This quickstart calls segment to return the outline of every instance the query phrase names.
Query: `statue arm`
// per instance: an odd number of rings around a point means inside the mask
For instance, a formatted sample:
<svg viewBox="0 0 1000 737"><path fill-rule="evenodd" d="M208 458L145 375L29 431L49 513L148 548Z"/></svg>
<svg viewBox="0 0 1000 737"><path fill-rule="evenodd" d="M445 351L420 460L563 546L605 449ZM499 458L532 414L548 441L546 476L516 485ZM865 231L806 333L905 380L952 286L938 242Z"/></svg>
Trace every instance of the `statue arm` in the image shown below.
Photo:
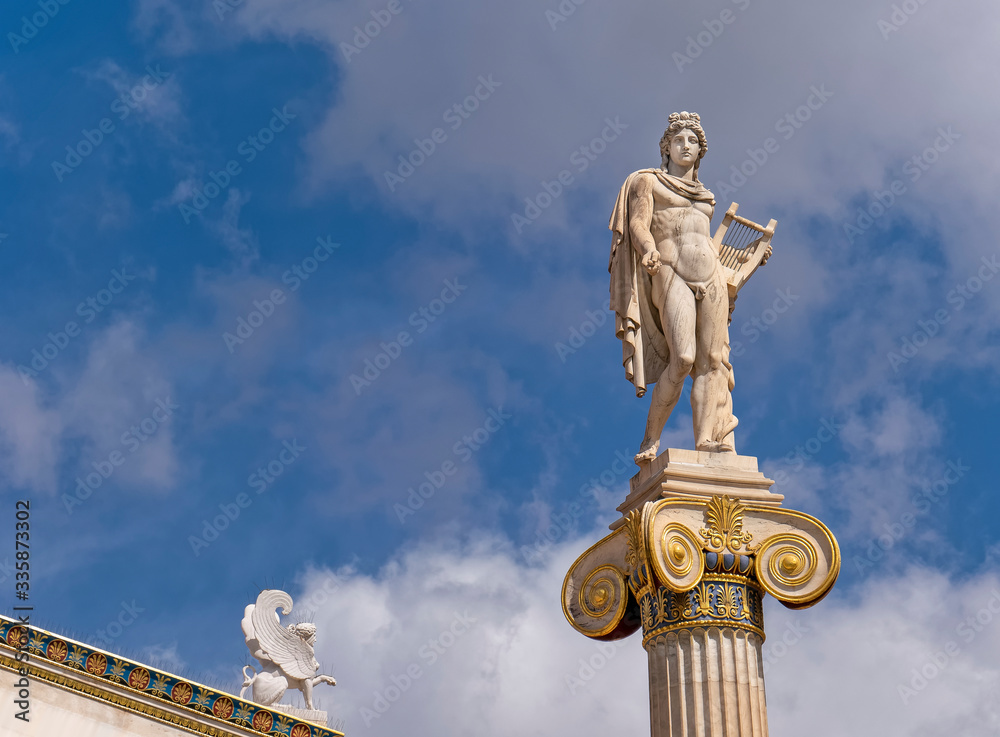
<svg viewBox="0 0 1000 737"><path fill-rule="evenodd" d="M653 180L651 176L643 174L636 177L629 193L629 223L630 239L633 247L641 259L652 252L656 252L656 244L650 230L653 210Z"/></svg>

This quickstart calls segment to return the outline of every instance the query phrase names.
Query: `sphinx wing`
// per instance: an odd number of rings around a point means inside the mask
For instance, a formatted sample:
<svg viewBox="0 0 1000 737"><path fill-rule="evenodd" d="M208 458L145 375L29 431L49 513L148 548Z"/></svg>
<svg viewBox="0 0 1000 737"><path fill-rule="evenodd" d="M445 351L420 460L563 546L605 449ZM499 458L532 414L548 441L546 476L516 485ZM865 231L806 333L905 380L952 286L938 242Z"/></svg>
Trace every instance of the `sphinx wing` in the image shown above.
<svg viewBox="0 0 1000 737"><path fill-rule="evenodd" d="M249 604L245 609L244 617L241 622L241 626L244 634L247 646L250 651L252 656L258 660L262 665L270 661L261 648L259 641L257 639L252 620L252 613L255 608L255 604Z"/></svg>
<svg viewBox="0 0 1000 737"><path fill-rule="evenodd" d="M286 592L275 590L264 590L259 594L255 606L248 614L253 633L264 657L279 666L287 675L297 679L309 678L315 675L319 667L314 655L312 647L281 625L275 609L281 607L283 615L291 612L292 602L291 598Z"/></svg>

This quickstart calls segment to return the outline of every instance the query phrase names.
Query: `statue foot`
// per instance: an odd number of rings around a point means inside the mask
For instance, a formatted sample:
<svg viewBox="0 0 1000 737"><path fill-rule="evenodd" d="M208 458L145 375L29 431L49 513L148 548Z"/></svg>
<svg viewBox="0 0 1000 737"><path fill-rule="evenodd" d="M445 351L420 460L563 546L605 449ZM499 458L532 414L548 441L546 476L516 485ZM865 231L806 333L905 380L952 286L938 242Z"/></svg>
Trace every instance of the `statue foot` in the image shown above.
<svg viewBox="0 0 1000 737"><path fill-rule="evenodd" d="M701 452L724 453L728 453L735 454L735 448L731 445L727 443L714 441L707 441L697 445L695 449Z"/></svg>
<svg viewBox="0 0 1000 737"><path fill-rule="evenodd" d="M635 463L640 466L651 461L656 458L658 452L659 440L657 440L645 443L641 446L639 453L635 455L634 460Z"/></svg>

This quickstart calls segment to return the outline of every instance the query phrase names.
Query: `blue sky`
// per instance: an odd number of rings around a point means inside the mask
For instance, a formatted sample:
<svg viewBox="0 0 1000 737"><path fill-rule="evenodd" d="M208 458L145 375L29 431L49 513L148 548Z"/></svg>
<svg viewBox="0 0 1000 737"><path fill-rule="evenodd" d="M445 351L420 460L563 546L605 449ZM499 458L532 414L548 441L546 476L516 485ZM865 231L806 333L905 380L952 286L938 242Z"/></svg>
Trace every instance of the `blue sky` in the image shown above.
<svg viewBox="0 0 1000 737"><path fill-rule="evenodd" d="M336 574L336 593L315 607L322 659L342 685L317 697L352 734L390 734L415 723L448 735L485 722L495 732L646 723L645 668L639 643L628 640L583 694L565 680L595 648L561 620L558 591L568 563L605 530L628 487L615 455L636 452L648 406L624 379L607 303L608 214L626 174L658 163L657 143L672 110L699 111L709 140L700 175L723 211L735 199L754 221L778 220L773 259L742 292L732 321L738 452L756 456L790 506L820 516L840 538L845 566L835 591L816 609L796 614L813 630L767 674L773 733L790 734L821 716L831 735L884 723L920 735L997 727L997 712L981 702L998 683L999 627L987 628L912 702L896 690L999 590L995 483L1000 248L991 227L999 170L993 154L998 107L990 79L1000 15L993 5L850 3L816 7L749 0L669 7L653 3L360 3L284 0L69 2L35 29L43 3L15 0L0 13L4 41L0 83L0 252L6 284L0 302L0 478L6 505L30 497L33 511L33 599L37 623L93 641L131 603L143 610L108 645L211 681L232 684L247 657L238 619L261 586L279 586L308 601ZM428 666L412 693L373 721L362 713L411 660ZM480 623L431 665L417 653L465 610ZM691 445L687 392L665 431L663 447ZM851 715L816 695L826 679L854 679L840 697L860 703ZM796 620L771 607L769 633ZM871 546L912 518L883 550Z"/></svg>

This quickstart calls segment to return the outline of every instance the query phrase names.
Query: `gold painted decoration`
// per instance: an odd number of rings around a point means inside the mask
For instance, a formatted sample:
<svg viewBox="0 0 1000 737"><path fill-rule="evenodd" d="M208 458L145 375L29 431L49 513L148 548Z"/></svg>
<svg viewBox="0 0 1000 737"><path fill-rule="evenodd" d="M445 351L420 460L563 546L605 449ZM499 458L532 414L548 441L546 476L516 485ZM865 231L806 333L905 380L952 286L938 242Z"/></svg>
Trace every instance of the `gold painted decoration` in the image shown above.
<svg viewBox="0 0 1000 737"><path fill-rule="evenodd" d="M756 550L749 544L754 537L750 532L743 532L743 517L747 508L737 500L725 495L715 495L707 504L705 508L706 528L699 530L707 551L718 553L751 554Z"/></svg>
<svg viewBox="0 0 1000 737"><path fill-rule="evenodd" d="M87 659L85 669L89 673L99 676L103 676L107 669L107 657L101 653L92 653Z"/></svg>
<svg viewBox="0 0 1000 737"><path fill-rule="evenodd" d="M625 558L625 563L628 573L636 577L640 589L645 587L647 583L646 565L647 561L642 510L634 510L629 513L625 526L628 542L628 546Z"/></svg>
<svg viewBox="0 0 1000 737"><path fill-rule="evenodd" d="M265 733L270 731L273 723L273 715L267 711L258 711L253 718L252 725L254 729Z"/></svg>
<svg viewBox="0 0 1000 737"><path fill-rule="evenodd" d="M210 712L210 706L212 698L212 692L206 688L202 687L198 687L198 690L191 704L195 708L206 713Z"/></svg>
<svg viewBox="0 0 1000 737"><path fill-rule="evenodd" d="M697 585L703 574L705 567L705 557L700 542L688 527L678 522L669 522L663 528L658 537L654 542L652 554L652 566L658 581L673 591L678 592L688 591Z"/></svg>
<svg viewBox="0 0 1000 737"><path fill-rule="evenodd" d="M75 644L72 644L66 660L68 665L72 667L83 669L87 655L87 651L80 646Z"/></svg>
<svg viewBox="0 0 1000 737"><path fill-rule="evenodd" d="M132 688L138 690L144 690L149 684L151 678L149 671L141 667L133 668L128 677L128 685Z"/></svg>
<svg viewBox="0 0 1000 737"><path fill-rule="evenodd" d="M170 677L165 674L157 673L153 679L153 681L149 687L150 690L154 695L164 697L164 698L168 697L168 691L170 688Z"/></svg>
<svg viewBox="0 0 1000 737"><path fill-rule="evenodd" d="M28 643L28 636L26 628L20 625L15 625L8 630L6 634L6 643L10 646L15 648L22 647Z"/></svg>
<svg viewBox="0 0 1000 737"><path fill-rule="evenodd" d="M216 716L222 719L227 719L232 716L235 709L232 700L227 697L220 697L215 700L212 709L212 713Z"/></svg>
<svg viewBox="0 0 1000 737"><path fill-rule="evenodd" d="M67 659L68 649L67 645L64 641L57 639L53 639L48 644L46 651L46 657L54 662L59 663Z"/></svg>
<svg viewBox="0 0 1000 737"><path fill-rule="evenodd" d="M590 636L602 636L612 631L622 618L628 597L627 583L621 571L610 565L603 565L590 572L579 589L577 597L578 610L582 616L578 616L574 624L582 631Z"/></svg>
<svg viewBox="0 0 1000 737"><path fill-rule="evenodd" d="M816 602L832 587L839 569L839 550L833 558L834 566L830 566L819 553L813 541L807 536L795 532L772 535L759 546L755 562L755 574L765 591L792 608L806 606Z"/></svg>
<svg viewBox="0 0 1000 737"><path fill-rule="evenodd" d="M569 623L578 631L590 637L604 639L616 639L627 636L640 627L636 601L630 591L629 577L635 564L645 569L645 564L638 563L644 556L641 545L635 546L628 524L592 546L579 557L570 568L563 582L562 599L563 611Z"/></svg>
<svg viewBox="0 0 1000 737"><path fill-rule="evenodd" d="M45 682L65 691L73 692L174 726L177 730L212 737L231 733L229 725L251 728L254 716L266 712L262 707L152 669L129 660L33 627L28 628L10 618L0 615L0 670L12 673L26 672L31 681ZM305 737L344 737L339 731L282 717L279 723L275 712L268 712L266 716L259 716L258 723L268 723L266 729L256 731L263 735L289 735L299 724L307 730ZM27 663L16 659L16 650L26 642L38 653ZM136 693L172 702L167 708L161 708L147 698L140 701L131 697ZM197 719L191 719L182 712L202 712ZM85 678L79 671L89 674Z"/></svg>
<svg viewBox="0 0 1000 737"><path fill-rule="evenodd" d="M247 726L251 726L251 721L253 713L253 708L247 704L243 703L240 704L232 718L241 725Z"/></svg>
<svg viewBox="0 0 1000 737"><path fill-rule="evenodd" d="M130 664L117 658L111 658L111 667L107 674L109 679L114 682L124 682L126 673Z"/></svg>
<svg viewBox="0 0 1000 737"><path fill-rule="evenodd" d="M171 699L176 703L181 704L185 704L189 703L193 695L193 687L188 683L181 681L174 685L170 693Z"/></svg>
<svg viewBox="0 0 1000 737"><path fill-rule="evenodd" d="M640 602L644 635L642 645L647 646L650 641L672 631L695 629L709 627L725 627L750 631L764 639L763 622L762 593L754 583L745 577L726 574L709 574L691 590L679 593L671 591L665 587L658 587L644 596Z"/></svg>
<svg viewBox="0 0 1000 737"><path fill-rule="evenodd" d="M45 640L42 633L33 631L29 639L28 648L29 651L39 654L44 654L45 650Z"/></svg>

